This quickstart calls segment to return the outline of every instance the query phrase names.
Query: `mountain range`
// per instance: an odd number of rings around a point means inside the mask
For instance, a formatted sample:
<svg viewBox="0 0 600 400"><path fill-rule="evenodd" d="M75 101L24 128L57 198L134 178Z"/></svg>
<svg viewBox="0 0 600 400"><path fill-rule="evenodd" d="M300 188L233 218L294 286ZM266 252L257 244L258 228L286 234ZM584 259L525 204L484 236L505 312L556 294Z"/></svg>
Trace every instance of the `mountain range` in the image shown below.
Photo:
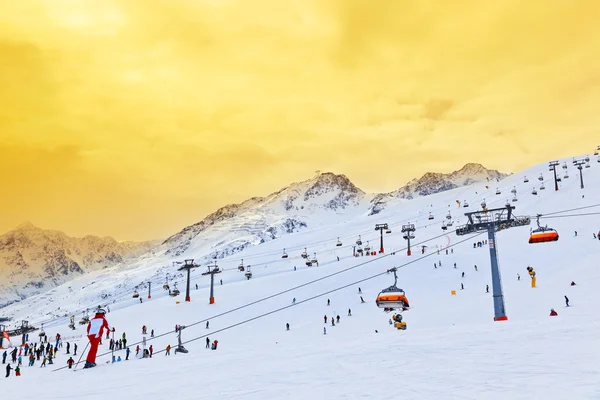
<svg viewBox="0 0 600 400"><path fill-rule="evenodd" d="M318 173L310 179L292 184L265 197L255 197L238 204L230 204L217 210L198 222L188 226L163 241L137 242L119 242L109 237L88 236L81 238L72 238L61 232L37 228L30 223L23 224L0 237L0 307L36 294L41 293L91 271L158 258L178 258L187 253L202 254L206 260L223 258L241 251L249 246L258 245L301 230L320 226L324 221L340 223L359 215L375 215L399 201L405 201L484 181L497 181L509 175L493 170L489 170L479 164L468 163L462 168L449 174L427 173L392 192L380 194L369 194L360 189L345 176L328 172Z"/></svg>

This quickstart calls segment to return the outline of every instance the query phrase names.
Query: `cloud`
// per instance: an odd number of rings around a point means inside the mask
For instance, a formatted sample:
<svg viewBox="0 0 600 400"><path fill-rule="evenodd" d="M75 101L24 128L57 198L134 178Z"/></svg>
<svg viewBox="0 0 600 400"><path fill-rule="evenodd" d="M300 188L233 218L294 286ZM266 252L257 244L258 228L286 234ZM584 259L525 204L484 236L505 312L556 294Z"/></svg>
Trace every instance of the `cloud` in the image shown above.
<svg viewBox="0 0 600 400"><path fill-rule="evenodd" d="M17 159L33 160L17 174L5 176L12 218L0 220L0 231L29 218L77 234L98 233L133 239L164 236L227 203L270 193L294 180L305 179L318 169L344 173L366 190L389 191L416 176L437 169L451 171L470 161L506 171L557 157L580 153L591 145L600 120L596 107L600 96L600 36L595 22L600 14L600 3L507 1L492 3L469 0L441 3L437 1L297 0L286 1L187 0L23 0L8 4L0 18L0 155L9 171ZM43 188L50 204L16 200L17 193L32 193L28 186Z"/></svg>

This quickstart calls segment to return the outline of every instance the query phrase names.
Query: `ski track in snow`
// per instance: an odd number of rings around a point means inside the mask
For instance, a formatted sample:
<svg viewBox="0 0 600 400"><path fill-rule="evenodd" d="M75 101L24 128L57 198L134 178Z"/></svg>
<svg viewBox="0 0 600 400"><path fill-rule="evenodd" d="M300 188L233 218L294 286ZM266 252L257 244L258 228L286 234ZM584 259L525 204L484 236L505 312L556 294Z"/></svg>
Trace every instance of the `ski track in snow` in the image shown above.
<svg viewBox="0 0 600 400"><path fill-rule="evenodd" d="M390 273L221 332L215 331L290 304L334 289L422 257L416 245L410 258L404 251L390 252L405 247L399 225L410 220L417 224L415 243L443 234L440 225L449 209L457 220L462 212L475 211L484 197L489 207L503 207L514 185L518 191L515 215L529 215L600 204L600 166L583 170L588 187L579 189L579 176L567 160L571 177L562 181L560 191L554 192L549 181L536 197L530 193L541 171L549 179L546 163L513 175L498 183L479 184L397 204L372 217L358 215L345 223L327 225L252 247L218 262L226 271L215 278L216 305L208 305L208 279L193 271L191 303L178 303L164 292L157 280L153 285L153 298L142 303L130 297L132 286L154 275L158 267L170 266L171 259L159 259L120 270L103 270L7 308L17 319L29 318L36 326L58 307L64 312L100 302L97 295L127 281L131 286L118 288L117 295L127 296L112 305L107 320L117 328L116 337L125 331L132 350L132 360L106 365L111 354L98 357L98 368L82 371L83 359L77 371L23 366L21 377L0 378L2 398L87 399L225 399L365 399L397 396L408 399L600 399L600 347L597 343L600 321L597 317L600 243L591 236L600 229L600 216L546 219L541 222L559 230L559 242L528 245L529 227L514 228L496 233L508 322L494 322L488 247L472 248L473 241L488 239L485 234L455 246L453 254L435 254L436 244L443 248L448 243L445 235L428 244L427 257L398 270L399 284L415 308L403 313L409 329L400 332L387 323L390 317L373 304L377 293L394 282ZM175 324L187 325L312 280L372 260L365 265L209 321L210 330L203 323L183 329L184 342L205 334L220 341L218 351L205 350L205 338L184 344L190 353L167 356L160 352L167 344L176 345ZM386 257L348 257L351 247L335 248L335 239L340 235L346 246L362 232L376 248L378 243L374 223L388 222L394 233L385 236ZM158 335L167 332L166 336L147 341L156 351L152 359L135 359L134 342L142 340L141 326L145 324ZM288 260L281 260L281 249L321 241L307 250L319 254L320 267L306 267L299 257L301 250L293 249ZM81 336L84 327L79 324L74 332L67 328L67 317L44 325L50 341L57 332L65 336ZM242 257L255 267L250 282L236 269ZM535 267L538 287L532 290L526 266ZM200 246L176 259L201 257L205 247ZM53 367L63 367L67 359L64 345ZM335 327L323 322L323 315L342 317ZM470 209L457 209L455 199L470 201ZM451 244L466 238L450 234ZM108 341L103 341L99 354L108 351ZM572 307L565 307L563 295L570 297ZM87 339L76 339L82 352ZM551 307L558 311L558 317L548 317ZM71 293L66 286L87 288ZM599 206L579 212L600 212ZM443 265L434 270L433 263L442 260ZM56 300L46 305L45 296ZM427 221L430 210L436 219ZM125 359L124 350L114 353ZM495 197L496 186L503 194ZM531 182L523 184L524 174ZM180 290L185 281L178 279Z"/></svg>

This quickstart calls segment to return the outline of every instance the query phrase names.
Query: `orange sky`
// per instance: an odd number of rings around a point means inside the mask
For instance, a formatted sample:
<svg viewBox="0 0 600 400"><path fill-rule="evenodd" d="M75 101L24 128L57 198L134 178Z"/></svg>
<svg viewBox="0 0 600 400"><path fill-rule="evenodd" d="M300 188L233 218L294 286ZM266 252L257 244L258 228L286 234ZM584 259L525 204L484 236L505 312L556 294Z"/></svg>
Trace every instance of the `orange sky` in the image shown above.
<svg viewBox="0 0 600 400"><path fill-rule="evenodd" d="M347 174L364 191L390 191L427 171L450 172L471 161L504 171L514 171L549 159L592 151L598 143L600 88L600 2L591 1L531 1L341 0L0 0L0 233L28 220L41 227L60 229L71 235L111 235L119 239L149 239L169 235L222 205L277 190L292 181L306 179L317 169Z"/></svg>

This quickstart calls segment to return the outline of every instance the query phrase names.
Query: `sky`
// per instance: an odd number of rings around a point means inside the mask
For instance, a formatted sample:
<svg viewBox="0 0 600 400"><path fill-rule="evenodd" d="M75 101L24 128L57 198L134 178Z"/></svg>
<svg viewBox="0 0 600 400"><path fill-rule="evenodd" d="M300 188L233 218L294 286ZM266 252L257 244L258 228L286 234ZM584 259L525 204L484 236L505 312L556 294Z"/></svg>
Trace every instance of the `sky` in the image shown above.
<svg viewBox="0 0 600 400"><path fill-rule="evenodd" d="M598 144L600 81L600 2L591 1L534 0L530 1L424 0L143 0L0 0L0 215L0 233L27 221L75 236L94 234L125 240L161 239L200 219L220 206L273 192L294 181L310 178L316 170L344 173L365 192L387 192L426 172L452 172L468 162L479 162L489 168L510 172L553 159L592 152Z"/></svg>

